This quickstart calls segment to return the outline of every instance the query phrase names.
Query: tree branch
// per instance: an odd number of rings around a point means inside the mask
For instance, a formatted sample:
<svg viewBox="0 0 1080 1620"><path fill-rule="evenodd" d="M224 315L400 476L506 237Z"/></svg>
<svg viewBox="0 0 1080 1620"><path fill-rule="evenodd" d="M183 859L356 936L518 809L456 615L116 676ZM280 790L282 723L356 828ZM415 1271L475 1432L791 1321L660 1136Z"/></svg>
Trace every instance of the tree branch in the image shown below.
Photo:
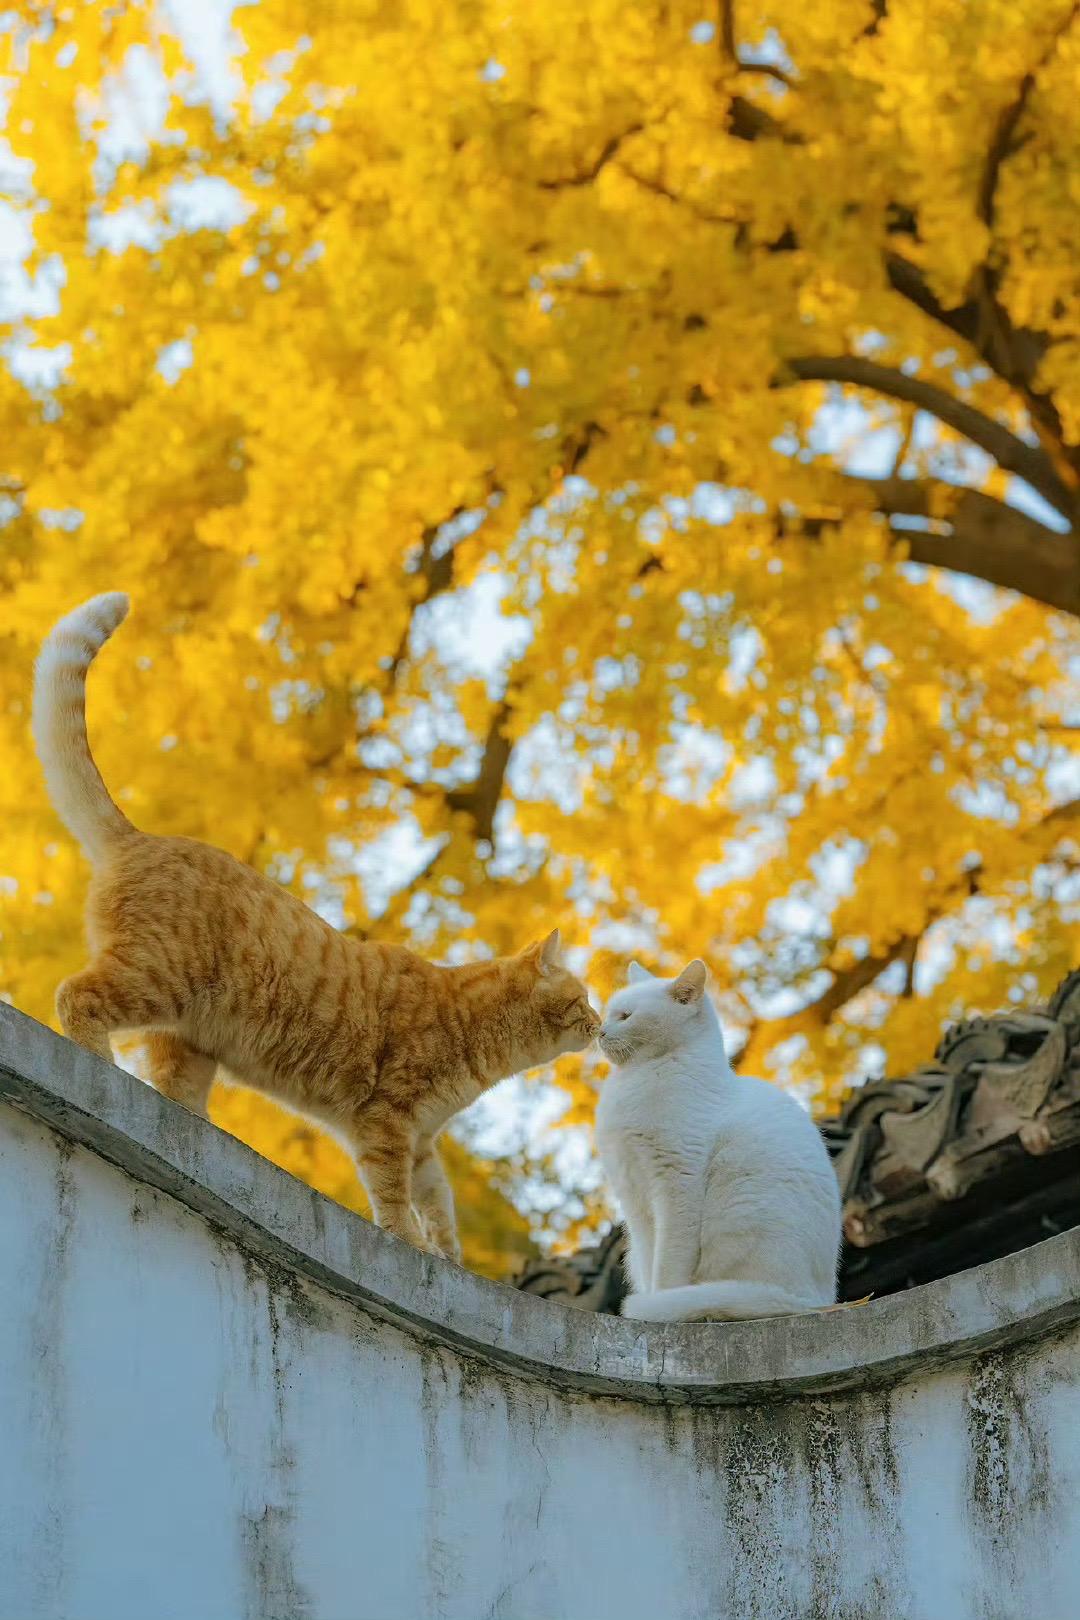
<svg viewBox="0 0 1080 1620"><path fill-rule="evenodd" d="M963 339L986 364L1021 397L1047 454L1074 502L1080 486L1080 473L1063 441L1060 417L1051 399L1034 388L1032 381L1050 344L1046 334L1030 328L1014 326L1004 309L995 303L993 320L986 320L986 292L981 288L956 308L945 309L934 296L921 269L893 250L885 254L886 275L894 290L951 333Z"/></svg>
<svg viewBox="0 0 1080 1620"><path fill-rule="evenodd" d="M759 75L770 78L787 89L794 88L794 82L791 77L775 64L763 61L759 62L740 59L739 70L742 74Z"/></svg>
<svg viewBox="0 0 1080 1620"><path fill-rule="evenodd" d="M883 950L854 962L843 970L833 970L833 979L827 989L806 1008L792 1017L803 1020L809 1014L814 1022L827 1025L839 1011L865 989L872 985L892 963L905 956L916 936L904 934Z"/></svg>
<svg viewBox="0 0 1080 1620"><path fill-rule="evenodd" d="M407 782L401 784L416 792L441 794L448 809L471 817L473 841L494 844L494 820L505 782L513 745L504 728L512 707L505 699L496 709L489 726L480 768L474 782L459 788L446 790L433 783ZM394 893L378 928L349 930L361 939L373 938L385 931L386 923L395 923L410 900L433 875L453 843L452 836L445 836L422 866L405 885Z"/></svg>
<svg viewBox="0 0 1080 1620"><path fill-rule="evenodd" d="M999 115L980 181L977 202L979 216L989 228L993 227L996 208L996 194L1002 166L1010 154L1016 149L1015 136L1018 125L1025 112L1038 75L1054 55L1061 41L1080 13L1080 0L1075 0L1058 26L1054 29L1039 59L1022 78L1015 98Z"/></svg>
<svg viewBox="0 0 1080 1620"><path fill-rule="evenodd" d="M871 19L863 29L860 37L872 37L878 32L882 23L886 18L888 10L888 0L871 0Z"/></svg>
<svg viewBox="0 0 1080 1620"><path fill-rule="evenodd" d="M903 934L876 952L842 967L834 967L828 962L821 964L832 973L831 982L821 994L796 1012L781 1018L759 1021L754 1024L738 1059L739 1066L757 1067L771 1048L790 1037L825 1028L856 996L873 984L892 963L901 959L908 963L930 927L949 913L955 903L969 899L980 892L985 867L981 861L961 872L940 899L928 907L925 921L916 932ZM1048 831L1080 819L1080 797L1053 807L1028 828L1027 836L1037 838Z"/></svg>
<svg viewBox="0 0 1080 1620"><path fill-rule="evenodd" d="M735 68L739 66L734 8L734 0L720 0L719 9L719 36L721 52L729 64Z"/></svg>
<svg viewBox="0 0 1080 1620"><path fill-rule="evenodd" d="M403 885L392 894L385 910L370 927L365 928L354 925L343 930L350 936L365 941L375 940L384 937L388 929L396 930L396 925L412 898L433 873L452 842L451 838L444 838L416 873Z"/></svg>
<svg viewBox="0 0 1080 1620"><path fill-rule="evenodd" d="M719 214L706 209L690 199L678 195L660 181L645 175L626 164L620 164L621 170L641 188L683 209L694 217L710 224L724 224L735 225L739 222L734 214Z"/></svg>
<svg viewBox="0 0 1080 1620"><path fill-rule="evenodd" d="M824 992L795 1013L779 1018L754 1021L736 1061L736 1068L755 1071L761 1068L768 1052L783 1041L811 1030L826 1027L840 1010L871 984L910 947L910 936L904 935L882 951L855 961L843 969L829 968L834 977Z"/></svg>
<svg viewBox="0 0 1080 1620"><path fill-rule="evenodd" d="M1070 507L1075 506L1080 496L1080 451L1065 444L1060 416L1051 398L1033 386L1038 367L1050 344L1047 334L1030 328L1014 326L1006 311L994 301L991 319L987 319L987 290L980 285L962 304L946 310L932 291L923 270L892 248L883 253L886 276L894 291L952 334L963 339L995 374L1016 391L1030 417L1033 426L1063 488L1069 492ZM729 133L748 142L780 128L764 129L751 104L745 104L750 116L740 119L733 101ZM790 229L768 247L769 252L790 252L799 249L798 234ZM907 210L898 210L901 234L917 236L918 220ZM784 136L793 142L800 137Z"/></svg>
<svg viewBox="0 0 1080 1620"><path fill-rule="evenodd" d="M993 356L993 367L1021 391L1043 445L1071 491L1077 489L1077 457L1065 443L1059 412L1049 395L1034 388L1035 371L1020 355L1016 333L1006 309L999 300L1000 262L993 238L996 216L998 187L1005 162L1018 146L1017 129L1026 111L1040 71L1052 57L1080 9L1077 0L1050 36L1038 60L1023 77L1013 100L1000 111L991 138L976 193L976 210L991 239L987 256L971 273L968 301L977 314L976 348L986 357Z"/></svg>
<svg viewBox="0 0 1080 1620"><path fill-rule="evenodd" d="M886 274L894 290L948 330L965 339L992 370L1019 394L1062 486L1069 492L1071 509L1080 493L1080 450L1065 443L1060 415L1051 397L1034 386L1039 362L1049 344L1047 334L1014 326L1006 310L993 297L993 279L984 265L975 276L967 299L954 309L946 309L932 292L922 270L900 254L888 249L883 256ZM1031 90L1026 77L1013 104L1002 114L980 181L978 204L984 216L993 215L999 169L1013 146L1016 126L1027 105ZM803 139L755 104L736 96L729 107L728 130L735 138L749 142L768 136L795 143ZM895 206L890 234L918 237L918 216L911 208ZM1080 11L1080 3L1074 3L1033 74L1038 73ZM874 0L874 16L865 33L874 33L887 12L887 0ZM793 251L800 245L793 230L771 247L771 251Z"/></svg>
<svg viewBox="0 0 1080 1620"><path fill-rule="evenodd" d="M721 56L728 65L740 73L759 74L770 77L786 88L791 88L792 82L788 75L772 63L747 61L741 56L738 47L734 0L719 0L719 40Z"/></svg>
<svg viewBox="0 0 1080 1620"><path fill-rule="evenodd" d="M787 369L800 380L837 382L862 387L921 408L987 452L1001 469L1023 479L1067 519L1072 517L1074 502L1044 451L1024 443L1002 424L935 384L859 356L811 356L788 360Z"/></svg>
<svg viewBox="0 0 1080 1620"><path fill-rule="evenodd" d="M520 663L507 674L507 694L491 714L478 773L470 783L449 789L438 783L413 781L389 771L379 773L411 792L442 797L447 808L470 817L475 842L494 843L494 821L504 788L514 743L506 725L513 711L513 694ZM388 695L393 689L399 668L407 656L409 635L416 609L453 585L454 577L454 548L435 554L434 542L446 524L462 513L460 506L443 521L424 530L419 566L423 587L411 608L395 654L384 673L383 692ZM605 429L591 419L566 436L562 444L559 464L565 476L578 471L596 443L608 437ZM429 875L450 843L445 842L407 888L411 892ZM345 744L308 763L312 769L324 769L340 756ZM492 476L490 490L498 488ZM353 737L354 750L361 738Z"/></svg>
<svg viewBox="0 0 1080 1620"><path fill-rule="evenodd" d="M623 144L634 135L643 131L644 125L637 121L624 130L611 136L604 144L594 161L584 169L565 176L542 179L537 182L540 189L556 191L587 186L596 180L604 168L618 153Z"/></svg>
<svg viewBox="0 0 1080 1620"><path fill-rule="evenodd" d="M453 546L448 546L436 556L434 549L435 542L446 524L463 515L465 508L459 505L441 524L430 526L423 531L418 571L422 582L421 590L412 603L398 643L385 672L384 689L389 691L393 688L408 652L408 646L416 614L419 608L452 588L454 580L455 554Z"/></svg>
<svg viewBox="0 0 1080 1620"><path fill-rule="evenodd" d="M838 485L890 520L893 542L904 547L910 560L974 577L1042 602L1057 610L1080 617L1080 544L1075 532L1061 533L1051 530L1020 511L979 491L934 480L894 477L874 479L836 473ZM938 527L932 529L910 528L895 520L907 517L927 518ZM833 517L810 518L807 523L838 521Z"/></svg>
<svg viewBox="0 0 1080 1620"><path fill-rule="evenodd" d="M909 561L971 576L1001 588L1010 589L1057 610L1080 617L1080 562L1072 536L1050 536L1048 557L1032 557L1025 551L1018 554L1013 533L994 524L990 529L979 526L973 528L955 527L949 536L892 527L895 540L904 545ZM1065 556L1066 543L1073 549Z"/></svg>
<svg viewBox="0 0 1080 1620"><path fill-rule="evenodd" d="M504 729L512 711L509 700L505 699L496 707L489 724L479 771L475 780L466 787L448 790L445 801L452 811L463 812L471 817L476 839L494 843L494 822L514 744Z"/></svg>
<svg viewBox="0 0 1080 1620"><path fill-rule="evenodd" d="M919 948L923 937L923 933L910 937L907 945L901 954L905 965L905 980L903 989L901 993L904 999L913 999L915 992L915 975Z"/></svg>

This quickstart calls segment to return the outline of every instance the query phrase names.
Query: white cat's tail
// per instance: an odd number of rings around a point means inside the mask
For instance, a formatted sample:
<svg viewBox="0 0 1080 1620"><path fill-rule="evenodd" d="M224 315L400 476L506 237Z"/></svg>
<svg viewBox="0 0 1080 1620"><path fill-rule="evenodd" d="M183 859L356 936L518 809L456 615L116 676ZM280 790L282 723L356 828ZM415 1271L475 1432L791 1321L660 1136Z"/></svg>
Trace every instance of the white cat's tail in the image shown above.
<svg viewBox="0 0 1080 1620"><path fill-rule="evenodd" d="M91 860L97 859L115 839L135 831L111 798L91 755L86 729L85 708L85 678L95 655L127 615L130 600L123 593L107 593L93 598L60 620L46 638L36 662L33 698L32 727L49 794L58 813Z"/></svg>
<svg viewBox="0 0 1080 1620"><path fill-rule="evenodd" d="M621 1313L623 1317L646 1321L682 1321L735 1320L800 1313L822 1308L828 1302L800 1297L766 1283L730 1280L703 1283L646 1293L631 1294L622 1302Z"/></svg>

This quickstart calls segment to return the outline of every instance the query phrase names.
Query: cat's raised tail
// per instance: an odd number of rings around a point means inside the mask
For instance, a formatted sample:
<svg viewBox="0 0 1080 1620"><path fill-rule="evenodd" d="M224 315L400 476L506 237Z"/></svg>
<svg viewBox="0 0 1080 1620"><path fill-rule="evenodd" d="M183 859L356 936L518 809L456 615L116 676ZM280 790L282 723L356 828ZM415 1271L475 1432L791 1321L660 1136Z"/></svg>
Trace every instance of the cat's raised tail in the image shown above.
<svg viewBox="0 0 1080 1620"><path fill-rule="evenodd" d="M749 1281L720 1280L645 1293L630 1294L622 1303L621 1316L644 1321L683 1321L736 1320L801 1313L821 1308L829 1302L801 1298L769 1284Z"/></svg>
<svg viewBox="0 0 1080 1620"><path fill-rule="evenodd" d="M62 820L92 860L98 858L116 838L129 835L135 830L110 796L91 755L86 729L85 688L87 673L94 657L127 615L130 599L117 591L96 596L61 619L45 639L35 667L32 728L49 795Z"/></svg>

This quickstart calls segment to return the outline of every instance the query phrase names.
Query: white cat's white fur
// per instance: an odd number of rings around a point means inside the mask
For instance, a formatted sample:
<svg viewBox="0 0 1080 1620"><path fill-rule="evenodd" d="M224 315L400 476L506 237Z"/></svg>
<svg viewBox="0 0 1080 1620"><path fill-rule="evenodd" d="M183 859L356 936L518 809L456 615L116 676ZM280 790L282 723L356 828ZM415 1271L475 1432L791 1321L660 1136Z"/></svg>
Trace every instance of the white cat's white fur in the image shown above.
<svg viewBox="0 0 1080 1620"><path fill-rule="evenodd" d="M600 1034L601 1048L616 1066L602 1088L596 1119L596 1141L605 1172L622 1208L629 1234L628 1270L633 1289L621 1307L624 1316L653 1321L739 1319L813 1310L834 1303L841 1228L840 1191L823 1140L804 1108L774 1084L734 1075L727 1058L719 1021L705 990L705 964L695 960L674 980L659 979L632 963L627 986L611 997Z"/></svg>

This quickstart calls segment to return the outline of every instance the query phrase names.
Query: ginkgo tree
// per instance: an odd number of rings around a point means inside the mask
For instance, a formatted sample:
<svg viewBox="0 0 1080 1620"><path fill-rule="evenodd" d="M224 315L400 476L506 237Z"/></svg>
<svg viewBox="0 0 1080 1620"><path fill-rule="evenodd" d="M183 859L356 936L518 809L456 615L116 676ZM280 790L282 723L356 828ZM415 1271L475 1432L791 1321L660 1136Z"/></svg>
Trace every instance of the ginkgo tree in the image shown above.
<svg viewBox="0 0 1080 1620"><path fill-rule="evenodd" d="M742 1062L799 1082L826 1107L870 1064L894 1072L927 1056L944 1017L1045 988L1076 956L1076 777L1072 757L1080 565L1080 7L1062 0L837 0L832 6L483 0L267 0L234 9L215 49L177 5L72 0L10 7L0 17L6 64L6 281L0 589L4 993L39 1017L78 956L83 867L46 805L26 728L32 654L54 614L99 589L128 588L136 610L92 679L91 730L106 777L140 826L209 838L289 884L342 926L449 957L512 949L558 922L601 996L633 952L658 966L705 955ZM222 1121L340 1197L346 1171L265 1105L231 1093L217 1103ZM595 1072L587 1059L557 1075L587 1124ZM486 1172L463 1161L458 1184L488 1188Z"/></svg>

